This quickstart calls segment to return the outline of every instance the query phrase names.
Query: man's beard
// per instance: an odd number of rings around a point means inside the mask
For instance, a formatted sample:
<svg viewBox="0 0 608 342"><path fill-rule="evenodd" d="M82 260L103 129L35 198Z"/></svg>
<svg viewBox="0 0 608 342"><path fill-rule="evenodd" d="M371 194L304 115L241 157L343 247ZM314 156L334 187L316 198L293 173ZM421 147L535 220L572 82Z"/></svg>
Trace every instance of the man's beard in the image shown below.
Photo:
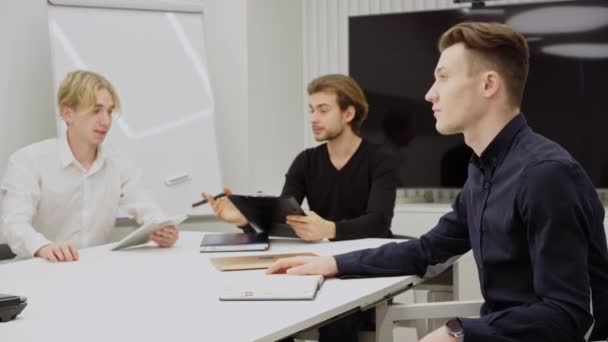
<svg viewBox="0 0 608 342"><path fill-rule="evenodd" d="M331 131L327 130L325 136L317 138L316 136L315 139L318 142L330 141L337 138L343 134L345 128L343 127L340 128L340 129L333 131Z"/></svg>

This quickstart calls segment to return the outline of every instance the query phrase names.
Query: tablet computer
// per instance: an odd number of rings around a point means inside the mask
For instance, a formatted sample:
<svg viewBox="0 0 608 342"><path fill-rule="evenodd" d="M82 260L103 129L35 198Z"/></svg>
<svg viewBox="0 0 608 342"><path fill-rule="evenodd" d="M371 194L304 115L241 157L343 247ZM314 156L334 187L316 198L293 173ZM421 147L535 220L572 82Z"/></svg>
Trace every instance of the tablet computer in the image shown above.
<svg viewBox="0 0 608 342"><path fill-rule="evenodd" d="M120 240L111 250L114 251L146 243L149 241L149 234L163 226L168 225L174 225L176 226L183 222L188 217L185 215L173 217L165 220L152 220L145 223L137 229Z"/></svg>
<svg viewBox="0 0 608 342"><path fill-rule="evenodd" d="M272 236L291 237L297 237L294 231L286 222L286 216L291 215L306 215L294 197L259 196L231 195L228 196L231 201L245 217L253 227Z"/></svg>

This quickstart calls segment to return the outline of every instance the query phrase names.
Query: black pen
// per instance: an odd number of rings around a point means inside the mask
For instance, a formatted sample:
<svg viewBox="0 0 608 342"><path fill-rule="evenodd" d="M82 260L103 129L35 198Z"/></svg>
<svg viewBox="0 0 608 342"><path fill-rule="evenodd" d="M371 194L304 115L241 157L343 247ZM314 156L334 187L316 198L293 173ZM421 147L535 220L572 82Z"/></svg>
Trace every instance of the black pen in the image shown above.
<svg viewBox="0 0 608 342"><path fill-rule="evenodd" d="M203 200L193 203L192 206L193 208L207 203L208 201L207 199L203 199ZM226 195L225 193L221 193L212 197L215 199L218 199L222 197L225 197Z"/></svg>

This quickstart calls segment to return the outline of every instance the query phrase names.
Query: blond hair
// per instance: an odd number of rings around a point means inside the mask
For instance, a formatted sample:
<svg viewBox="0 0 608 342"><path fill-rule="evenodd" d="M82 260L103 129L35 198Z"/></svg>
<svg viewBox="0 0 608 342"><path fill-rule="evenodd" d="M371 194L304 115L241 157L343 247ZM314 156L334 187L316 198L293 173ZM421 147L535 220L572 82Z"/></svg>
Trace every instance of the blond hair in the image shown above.
<svg viewBox="0 0 608 342"><path fill-rule="evenodd" d="M88 111L94 109L96 102L96 92L103 89L107 90L110 94L114 103L114 110L119 111L121 106L119 98L115 89L111 83L106 78L101 75L91 71L81 70L76 70L68 73L63 81L61 82L57 96L59 111L62 107L66 106L75 110L81 110Z"/></svg>
<svg viewBox="0 0 608 342"><path fill-rule="evenodd" d="M311 81L308 85L307 89L309 95L321 92L332 91L336 93L338 105L343 112L350 106L353 106L355 110L355 115L353 119L349 124L352 130L356 135L360 136L361 127L367 116L369 107L364 94L362 90L355 80L348 76L340 74L332 74L319 77Z"/></svg>
<svg viewBox="0 0 608 342"><path fill-rule="evenodd" d="M440 52L457 43L463 43L467 49L471 50L482 63L471 63L477 69L475 65L492 66L505 79L506 87L511 105L520 107L529 69L529 48L523 35L507 25L496 22L463 22L452 27L441 36L438 46Z"/></svg>

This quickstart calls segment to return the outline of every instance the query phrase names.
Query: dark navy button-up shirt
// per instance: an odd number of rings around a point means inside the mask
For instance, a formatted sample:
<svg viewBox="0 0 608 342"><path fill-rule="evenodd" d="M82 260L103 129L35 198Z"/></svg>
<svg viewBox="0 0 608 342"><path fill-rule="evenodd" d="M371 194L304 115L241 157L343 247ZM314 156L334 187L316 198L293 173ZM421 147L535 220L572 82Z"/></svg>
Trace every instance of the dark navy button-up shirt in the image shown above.
<svg viewBox="0 0 608 342"><path fill-rule="evenodd" d="M593 332L593 338L608 338L608 254L605 231L603 226L604 210L593 185L581 166L559 145L533 132L521 114L513 119L495 138L479 157L473 155L468 171L468 179L453 205L453 210L441 218L439 224L419 239L336 256L339 277L351 275L376 276L411 274L430 276L442 270L458 256L472 249L478 270L482 293L485 300L479 320L462 318L466 342L485 341L584 341Z"/></svg>

